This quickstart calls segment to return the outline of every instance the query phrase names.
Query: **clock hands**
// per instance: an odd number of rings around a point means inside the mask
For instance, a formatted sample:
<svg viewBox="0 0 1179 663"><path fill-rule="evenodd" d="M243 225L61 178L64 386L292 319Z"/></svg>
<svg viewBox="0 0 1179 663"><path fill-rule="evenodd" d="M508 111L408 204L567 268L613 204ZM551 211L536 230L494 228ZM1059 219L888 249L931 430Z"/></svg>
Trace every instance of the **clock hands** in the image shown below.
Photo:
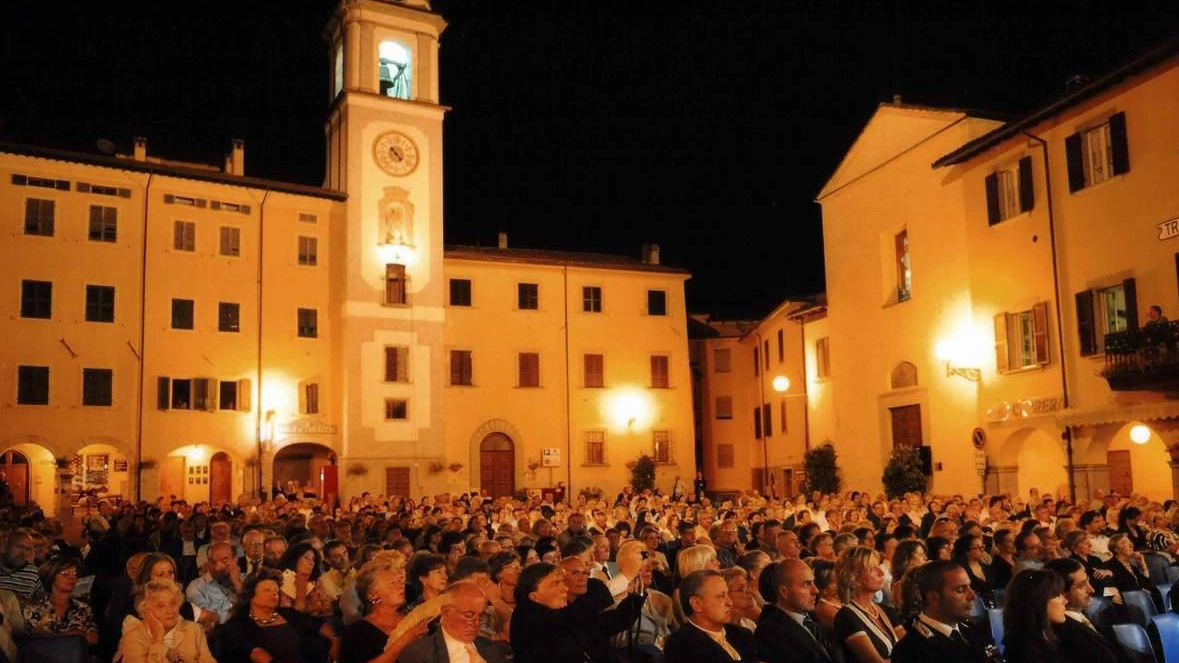
<svg viewBox="0 0 1179 663"><path fill-rule="evenodd" d="M399 161L404 161L404 155L394 146L390 146L389 150L395 158Z"/></svg>

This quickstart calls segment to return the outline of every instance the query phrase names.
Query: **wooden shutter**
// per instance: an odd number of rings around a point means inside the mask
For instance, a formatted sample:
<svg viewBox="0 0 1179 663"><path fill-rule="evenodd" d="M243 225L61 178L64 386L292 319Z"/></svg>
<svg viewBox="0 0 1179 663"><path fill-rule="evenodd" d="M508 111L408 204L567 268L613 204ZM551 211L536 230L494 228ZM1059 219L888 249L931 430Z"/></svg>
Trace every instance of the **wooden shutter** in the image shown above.
<svg viewBox="0 0 1179 663"><path fill-rule="evenodd" d="M206 411L217 411L219 404L219 381L214 378L206 378L208 393L206 404L207 404Z"/></svg>
<svg viewBox="0 0 1179 663"><path fill-rule="evenodd" d="M768 438L772 436L772 413L770 404L767 403L762 405L763 430L764 436Z"/></svg>
<svg viewBox="0 0 1179 663"><path fill-rule="evenodd" d="M539 387L539 355L536 353L519 353L518 357L519 371L519 387Z"/></svg>
<svg viewBox="0 0 1179 663"><path fill-rule="evenodd" d="M193 393L192 398L193 410L209 410L209 380L205 378L196 378L192 380L192 387Z"/></svg>
<svg viewBox="0 0 1179 663"><path fill-rule="evenodd" d="M1136 295L1136 283L1134 278L1128 278L1123 281L1124 296L1126 308L1127 327L1130 331L1139 329Z"/></svg>
<svg viewBox="0 0 1179 663"><path fill-rule="evenodd" d="M237 399L238 411L248 412L252 410L252 399L253 393L250 379L243 379L238 380Z"/></svg>
<svg viewBox="0 0 1179 663"><path fill-rule="evenodd" d="M755 426L755 439L762 439L761 412L760 407L753 407L753 419Z"/></svg>
<svg viewBox="0 0 1179 663"><path fill-rule="evenodd" d="M1002 373L1008 371L1010 366L1009 360L1008 339L1008 314L1004 312L995 315L994 320L995 348L996 366L998 372Z"/></svg>
<svg viewBox="0 0 1179 663"><path fill-rule="evenodd" d="M1128 172L1130 169L1125 115L1124 112L1119 112L1110 117L1109 121L1112 158L1112 175L1118 175Z"/></svg>
<svg viewBox="0 0 1179 663"><path fill-rule="evenodd" d="M1032 308L1035 361L1040 365L1047 365L1050 361L1049 337L1048 332L1048 302L1039 302Z"/></svg>
<svg viewBox="0 0 1179 663"><path fill-rule="evenodd" d="M157 382L158 386L157 399L157 408L161 410L169 410L171 399L171 380L167 377L159 377Z"/></svg>
<svg viewBox="0 0 1179 663"><path fill-rule="evenodd" d="M1085 187L1085 177L1084 173L1082 137L1080 133L1075 133L1065 138L1066 159L1070 192L1075 192Z"/></svg>
<svg viewBox="0 0 1179 663"><path fill-rule="evenodd" d="M1018 166L1019 198L1019 207L1021 212L1026 212L1032 210L1034 206L1034 185L1032 165L1032 159L1029 155L1020 159Z"/></svg>
<svg viewBox="0 0 1179 663"><path fill-rule="evenodd" d="M991 173L985 177L985 185L988 225L994 225L1000 222L1001 218L1001 212L999 204L998 173Z"/></svg>
<svg viewBox="0 0 1179 663"><path fill-rule="evenodd" d="M1080 355L1085 356L1092 355L1097 352L1095 323L1093 307L1093 297L1090 289L1075 294L1076 313L1080 347Z"/></svg>

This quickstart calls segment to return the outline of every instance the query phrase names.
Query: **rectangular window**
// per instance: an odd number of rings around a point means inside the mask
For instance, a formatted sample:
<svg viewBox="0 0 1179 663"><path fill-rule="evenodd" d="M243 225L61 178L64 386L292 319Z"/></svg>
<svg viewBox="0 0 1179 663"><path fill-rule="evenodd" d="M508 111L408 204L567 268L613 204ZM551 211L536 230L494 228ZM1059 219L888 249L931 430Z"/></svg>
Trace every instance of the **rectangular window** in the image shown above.
<svg viewBox="0 0 1179 663"><path fill-rule="evenodd" d="M762 429L761 408L755 406L753 409L753 417L752 417L755 427L755 439L762 439Z"/></svg>
<svg viewBox="0 0 1179 663"><path fill-rule="evenodd" d="M715 373L727 373L731 372L731 351L727 348L719 348L713 350L713 364Z"/></svg>
<svg viewBox="0 0 1179 663"><path fill-rule="evenodd" d="M717 450L717 466L720 468L732 468L735 466L734 455L734 444L718 444L716 448Z"/></svg>
<svg viewBox="0 0 1179 663"><path fill-rule="evenodd" d="M765 437L768 438L772 436L772 413L770 404L767 403L762 405L763 432Z"/></svg>
<svg viewBox="0 0 1179 663"><path fill-rule="evenodd" d="M539 288L538 284L530 283L518 283L518 309L523 310L538 310L539 306Z"/></svg>
<svg viewBox="0 0 1179 663"><path fill-rule="evenodd" d="M402 383L408 382L408 354L409 348L401 346L387 346L384 348L385 358L384 381Z"/></svg>
<svg viewBox="0 0 1179 663"><path fill-rule="evenodd" d="M780 401L780 429L783 434L788 433L788 425L787 404L785 400Z"/></svg>
<svg viewBox="0 0 1179 663"><path fill-rule="evenodd" d="M28 318L50 319L52 308L52 282L29 280L22 280L21 311L21 317Z"/></svg>
<svg viewBox="0 0 1179 663"><path fill-rule="evenodd" d="M115 242L117 238L117 208L111 207L91 205L89 215L89 237L90 241L109 242Z"/></svg>
<svg viewBox="0 0 1179 663"><path fill-rule="evenodd" d="M385 291L385 305L403 305L407 303L406 273L404 265L394 263L386 264Z"/></svg>
<svg viewBox="0 0 1179 663"><path fill-rule="evenodd" d="M895 249L895 258L897 285L897 298L898 302L908 301L911 297L912 291L910 261L910 249L907 230L903 230L894 237Z"/></svg>
<svg viewBox="0 0 1179 663"><path fill-rule="evenodd" d="M204 411L213 411L215 408L215 400L218 394L216 392L216 381L208 378L194 378L192 381L192 397L193 409Z"/></svg>
<svg viewBox="0 0 1179 663"><path fill-rule="evenodd" d="M218 306L218 330L222 332L240 332L240 305L236 303L232 303L220 302Z"/></svg>
<svg viewBox="0 0 1179 663"><path fill-rule="evenodd" d="M298 213L298 221L304 223L310 223L312 224L317 223L317 215L309 213Z"/></svg>
<svg viewBox="0 0 1179 663"><path fill-rule="evenodd" d="M540 387L540 376L539 353L526 352L518 354L518 367L519 377L518 386L523 387Z"/></svg>
<svg viewBox="0 0 1179 663"><path fill-rule="evenodd" d="M763 343L763 352L764 368L768 371L770 367L770 344L767 338Z"/></svg>
<svg viewBox="0 0 1179 663"><path fill-rule="evenodd" d="M231 380L229 381L221 381L219 384L218 404L220 410L236 410L238 403L238 383Z"/></svg>
<svg viewBox="0 0 1179 663"><path fill-rule="evenodd" d="M115 288L111 286L86 285L86 302L85 317L86 321L99 322L114 322Z"/></svg>
<svg viewBox="0 0 1179 663"><path fill-rule="evenodd" d="M83 387L82 406L112 406L112 395L113 373L111 369L83 368Z"/></svg>
<svg viewBox="0 0 1179 663"><path fill-rule="evenodd" d="M997 172L998 195L999 209L1001 220L1005 220L1016 216L1019 212L1018 200L1017 177L1015 171L1010 169Z"/></svg>
<svg viewBox="0 0 1179 663"><path fill-rule="evenodd" d="M669 388L669 358L665 355L652 355L650 359L651 377L651 388Z"/></svg>
<svg viewBox="0 0 1179 663"><path fill-rule="evenodd" d="M1101 319L1101 328L1104 335L1128 330L1130 326L1124 285L1119 285L1097 290L1097 297Z"/></svg>
<svg viewBox="0 0 1179 663"><path fill-rule="evenodd" d="M994 318L996 364L999 373L1049 364L1048 307L1047 302L1041 302L1028 310L1010 313L999 313Z"/></svg>
<svg viewBox="0 0 1179 663"><path fill-rule="evenodd" d="M1125 112L1119 112L1109 117L1107 121L1098 126L1092 126L1066 137L1065 143L1070 193L1105 181L1129 171L1130 167Z"/></svg>
<svg viewBox="0 0 1179 663"><path fill-rule="evenodd" d="M408 403L406 399L401 399L389 398L385 400L385 419L389 421L404 421L408 419Z"/></svg>
<svg viewBox="0 0 1179 663"><path fill-rule="evenodd" d="M988 219L988 224L992 226L1032 209L1034 205L1034 192L1032 166L1032 160L1029 155L1020 159L1017 166L996 171L985 178L985 185Z"/></svg>
<svg viewBox="0 0 1179 663"><path fill-rule="evenodd" d="M471 351L461 350L452 350L450 353L450 384L460 386L470 386L473 384L472 377L472 355Z"/></svg>
<svg viewBox="0 0 1179 663"><path fill-rule="evenodd" d="M174 222L174 237L173 248L178 251L195 252L195 223L190 221L178 221Z"/></svg>
<svg viewBox="0 0 1179 663"><path fill-rule="evenodd" d="M188 379L171 379L171 409L189 410L194 409L192 400L193 394L192 380Z"/></svg>
<svg viewBox="0 0 1179 663"><path fill-rule="evenodd" d="M671 446L670 431L653 431L653 452L652 456L655 463L671 463L673 456Z"/></svg>
<svg viewBox="0 0 1179 663"><path fill-rule="evenodd" d="M588 388L604 388L604 355L600 354L585 354L583 358L584 370L584 386Z"/></svg>
<svg viewBox="0 0 1179 663"><path fill-rule="evenodd" d="M780 363L784 362L784 332L781 328L777 332L777 346L778 362Z"/></svg>
<svg viewBox="0 0 1179 663"><path fill-rule="evenodd" d="M18 366L18 384L17 403L29 405L47 405L49 401L49 368L40 366Z"/></svg>
<svg viewBox="0 0 1179 663"><path fill-rule="evenodd" d="M600 313L602 310L602 288L597 286L585 286L583 289L583 312L589 312Z"/></svg>
<svg viewBox="0 0 1179 663"><path fill-rule="evenodd" d="M317 338L318 332L318 320L317 309L303 308L297 309L297 333L299 337L306 338Z"/></svg>
<svg viewBox="0 0 1179 663"><path fill-rule="evenodd" d="M586 455L585 463L588 465L606 465L605 442L605 431L586 431L585 435Z"/></svg>
<svg viewBox="0 0 1179 663"><path fill-rule="evenodd" d="M26 200L24 231L25 235L54 236L55 206L55 201L31 198Z"/></svg>
<svg viewBox="0 0 1179 663"><path fill-rule="evenodd" d="M472 294L471 281L468 279L449 279L450 299L450 305L455 306L470 307L472 304Z"/></svg>
<svg viewBox="0 0 1179 663"><path fill-rule="evenodd" d="M830 377L829 337L823 337L816 340L816 376L819 378L825 378Z"/></svg>
<svg viewBox="0 0 1179 663"><path fill-rule="evenodd" d="M760 349L758 345L754 345L753 350L753 361L754 375L759 376L761 371L760 364Z"/></svg>
<svg viewBox="0 0 1179 663"><path fill-rule="evenodd" d="M220 226L220 247L219 251L221 256L240 257L240 229L236 227L226 226Z"/></svg>
<svg viewBox="0 0 1179 663"><path fill-rule="evenodd" d="M174 329L181 329L190 330L194 329L194 301L189 299L180 299L172 298L171 315L171 327Z"/></svg>
<svg viewBox="0 0 1179 663"><path fill-rule="evenodd" d="M667 315L667 309L666 292L662 290L648 290L647 295L647 313L651 316L663 316Z"/></svg>
<svg viewBox="0 0 1179 663"><path fill-rule="evenodd" d="M316 237L302 236L298 236L298 249L297 260L299 265L310 266L316 266L318 263L318 241Z"/></svg>
<svg viewBox="0 0 1179 663"><path fill-rule="evenodd" d="M1082 133L1083 139L1083 160L1086 186L1091 186L1105 181L1112 176L1112 152L1110 132L1110 127L1108 123Z"/></svg>
<svg viewBox="0 0 1179 663"><path fill-rule="evenodd" d="M733 405L731 396L717 396L715 399L715 411L716 419L721 420L730 420L734 417L732 409Z"/></svg>
<svg viewBox="0 0 1179 663"><path fill-rule="evenodd" d="M309 383L304 386L304 414L319 414L319 388L317 383Z"/></svg>

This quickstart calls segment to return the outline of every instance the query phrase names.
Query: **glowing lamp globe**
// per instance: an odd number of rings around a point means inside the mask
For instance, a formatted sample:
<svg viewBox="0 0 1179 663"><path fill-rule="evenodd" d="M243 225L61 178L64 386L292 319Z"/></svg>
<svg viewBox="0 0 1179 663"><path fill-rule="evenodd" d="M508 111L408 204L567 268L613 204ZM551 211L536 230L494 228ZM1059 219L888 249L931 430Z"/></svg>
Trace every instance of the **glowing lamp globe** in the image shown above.
<svg viewBox="0 0 1179 663"><path fill-rule="evenodd" d="M1139 424L1132 427L1129 434L1131 441L1138 445L1146 444L1151 439L1152 433L1151 429L1145 425Z"/></svg>
<svg viewBox="0 0 1179 663"><path fill-rule="evenodd" d="M782 393L787 391L790 386L790 380L784 376L776 376L772 381L772 388L777 392Z"/></svg>

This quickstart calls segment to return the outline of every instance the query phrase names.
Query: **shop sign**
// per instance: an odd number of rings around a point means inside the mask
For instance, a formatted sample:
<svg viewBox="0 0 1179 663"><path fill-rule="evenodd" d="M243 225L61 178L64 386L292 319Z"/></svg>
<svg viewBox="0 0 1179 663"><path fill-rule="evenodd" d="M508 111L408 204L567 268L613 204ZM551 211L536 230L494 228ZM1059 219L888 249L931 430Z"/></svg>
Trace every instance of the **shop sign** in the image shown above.
<svg viewBox="0 0 1179 663"><path fill-rule="evenodd" d="M1037 397L1004 402L988 408L985 417L987 423L1000 423L1012 420L1052 414L1063 409L1063 398L1058 397Z"/></svg>

